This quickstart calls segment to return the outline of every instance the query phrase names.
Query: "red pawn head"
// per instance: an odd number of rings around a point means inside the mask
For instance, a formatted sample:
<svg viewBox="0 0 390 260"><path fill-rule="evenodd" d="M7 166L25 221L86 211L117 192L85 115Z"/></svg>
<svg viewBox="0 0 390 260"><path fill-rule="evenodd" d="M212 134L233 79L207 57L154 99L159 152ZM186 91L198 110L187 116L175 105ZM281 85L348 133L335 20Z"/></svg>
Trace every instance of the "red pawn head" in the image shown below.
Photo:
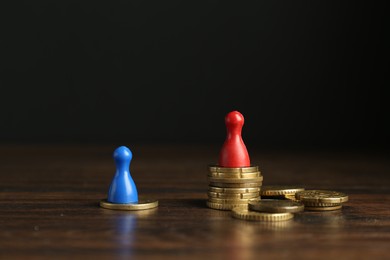
<svg viewBox="0 0 390 260"><path fill-rule="evenodd" d="M241 133L244 122L244 117L240 112L236 111L232 111L226 115L225 120L227 131L227 136L220 153L219 162L219 166L224 167L229 167L233 168L242 167L250 167L250 159L245 145L242 139Z"/></svg>

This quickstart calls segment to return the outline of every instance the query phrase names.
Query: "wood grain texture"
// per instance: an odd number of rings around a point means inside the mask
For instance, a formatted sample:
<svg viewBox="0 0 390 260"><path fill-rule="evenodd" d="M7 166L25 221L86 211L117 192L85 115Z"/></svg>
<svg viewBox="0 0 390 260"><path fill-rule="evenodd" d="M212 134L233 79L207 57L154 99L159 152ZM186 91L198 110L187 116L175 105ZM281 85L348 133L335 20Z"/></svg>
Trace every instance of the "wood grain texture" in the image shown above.
<svg viewBox="0 0 390 260"><path fill-rule="evenodd" d="M171 146L135 145L131 147L134 156L131 168L140 196L155 198L161 202L157 209L137 212L113 211L100 208L97 204L106 194L115 170L111 155L115 147L107 145L1 145L0 153L0 259L155 259L197 259L201 258L220 259L381 259L390 258L390 164L388 154L339 153L307 151L299 152L249 150L252 162L258 164L264 177L264 185L289 185L300 184L307 188L328 189L345 192L350 195L350 200L341 211L327 212L307 212L296 214L294 220L278 223L262 223L242 221L232 218L229 212L208 209L205 205L207 186L207 165L217 161L219 147L206 145L192 146L181 145Z"/></svg>

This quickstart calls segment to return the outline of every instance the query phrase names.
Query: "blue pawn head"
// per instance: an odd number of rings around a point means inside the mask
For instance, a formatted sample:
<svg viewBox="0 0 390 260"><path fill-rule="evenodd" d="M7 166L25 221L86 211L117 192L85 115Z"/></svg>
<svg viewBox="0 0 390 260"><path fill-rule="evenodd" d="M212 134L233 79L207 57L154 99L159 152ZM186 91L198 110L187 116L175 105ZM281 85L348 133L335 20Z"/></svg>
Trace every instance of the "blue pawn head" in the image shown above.
<svg viewBox="0 0 390 260"><path fill-rule="evenodd" d="M123 204L138 203L138 195L136 187L134 182L130 174L129 166L132 159L132 152L128 148L124 146L119 146L114 152L113 156L116 166L116 172L109 189L107 201L112 203Z"/></svg>

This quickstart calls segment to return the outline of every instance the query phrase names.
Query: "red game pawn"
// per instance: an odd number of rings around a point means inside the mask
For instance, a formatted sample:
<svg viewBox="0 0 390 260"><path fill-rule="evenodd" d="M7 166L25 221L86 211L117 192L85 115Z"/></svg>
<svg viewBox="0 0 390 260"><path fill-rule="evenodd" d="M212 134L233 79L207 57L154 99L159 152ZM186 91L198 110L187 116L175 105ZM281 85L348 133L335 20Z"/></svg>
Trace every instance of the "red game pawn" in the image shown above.
<svg viewBox="0 0 390 260"><path fill-rule="evenodd" d="M233 168L238 167L250 167L250 159L246 147L244 143L241 135L242 129L244 122L244 117L240 112L236 111L232 111L226 115L225 120L227 131L227 136L220 153L219 162L219 167L229 167Z"/></svg>

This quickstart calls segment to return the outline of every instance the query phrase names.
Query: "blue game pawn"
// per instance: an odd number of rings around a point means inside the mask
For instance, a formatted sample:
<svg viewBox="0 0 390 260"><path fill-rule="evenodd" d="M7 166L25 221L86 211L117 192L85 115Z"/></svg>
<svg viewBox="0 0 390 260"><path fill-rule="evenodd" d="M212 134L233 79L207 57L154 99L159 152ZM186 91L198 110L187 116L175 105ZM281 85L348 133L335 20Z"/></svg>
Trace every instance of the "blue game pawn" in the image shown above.
<svg viewBox="0 0 390 260"><path fill-rule="evenodd" d="M126 146L121 146L114 151L113 157L115 161L116 167L116 172L109 189L107 201L113 203L123 204L136 203L138 202L138 194L136 186L130 174L129 166L132 159L132 152Z"/></svg>
<svg viewBox="0 0 390 260"><path fill-rule="evenodd" d="M123 146L119 146L114 152L113 156L116 166L116 170L115 175L111 183L108 194L108 198L100 202L100 206L104 208L118 210L141 210L154 208L158 206L158 201L154 200L149 200L145 199L141 200L138 199L138 194L136 186L131 176L129 168L132 157L132 153L129 148Z"/></svg>

